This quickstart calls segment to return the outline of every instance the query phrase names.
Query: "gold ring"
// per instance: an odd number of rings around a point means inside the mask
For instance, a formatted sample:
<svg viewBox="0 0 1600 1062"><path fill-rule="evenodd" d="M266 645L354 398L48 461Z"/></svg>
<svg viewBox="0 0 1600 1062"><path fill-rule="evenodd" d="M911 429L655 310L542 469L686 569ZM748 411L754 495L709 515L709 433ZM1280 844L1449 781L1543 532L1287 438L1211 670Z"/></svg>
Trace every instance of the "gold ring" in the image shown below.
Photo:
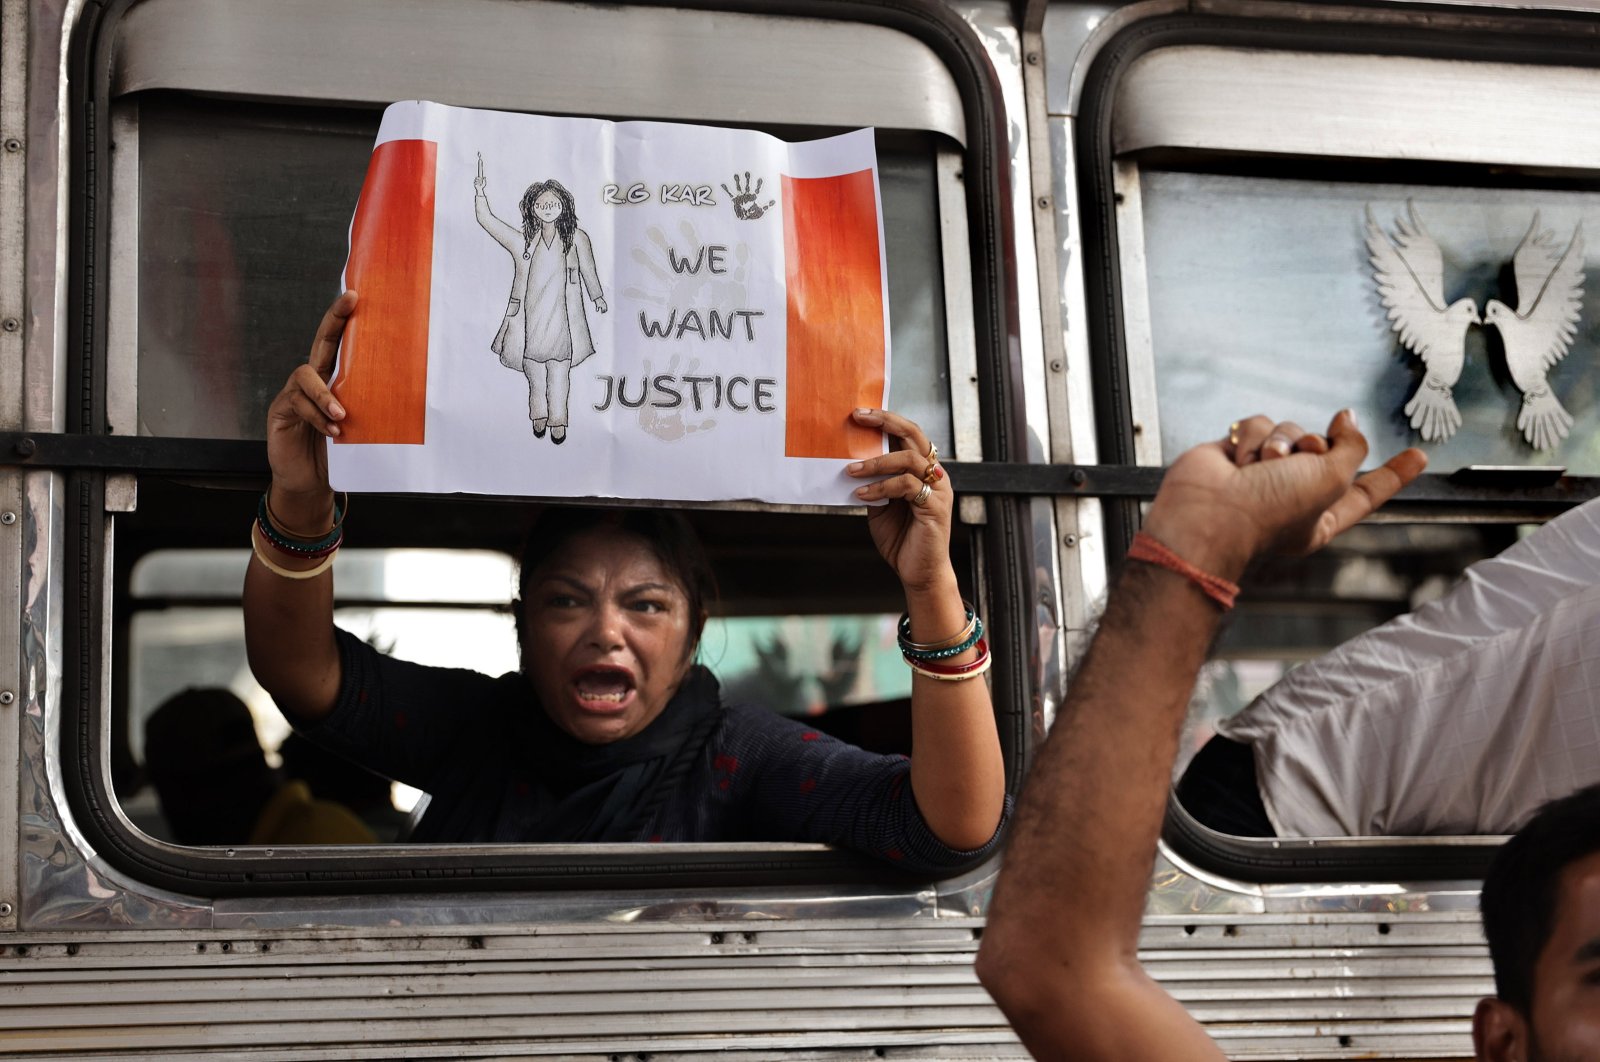
<svg viewBox="0 0 1600 1062"><path fill-rule="evenodd" d="M930 441L930 449L925 459L932 463L937 463L938 459L938 452L936 444L935 444Z"/></svg>
<svg viewBox="0 0 1600 1062"><path fill-rule="evenodd" d="M931 484L936 482L941 478L943 474L939 464L935 461L931 461L920 478L926 484Z"/></svg>
<svg viewBox="0 0 1600 1062"><path fill-rule="evenodd" d="M1235 421L1230 424L1229 429L1228 440L1231 445L1237 446L1240 440L1239 435L1240 422Z"/></svg>
<svg viewBox="0 0 1600 1062"><path fill-rule="evenodd" d="M925 482L918 493L911 500L911 504L921 507L926 505L932 492L932 488L931 484Z"/></svg>

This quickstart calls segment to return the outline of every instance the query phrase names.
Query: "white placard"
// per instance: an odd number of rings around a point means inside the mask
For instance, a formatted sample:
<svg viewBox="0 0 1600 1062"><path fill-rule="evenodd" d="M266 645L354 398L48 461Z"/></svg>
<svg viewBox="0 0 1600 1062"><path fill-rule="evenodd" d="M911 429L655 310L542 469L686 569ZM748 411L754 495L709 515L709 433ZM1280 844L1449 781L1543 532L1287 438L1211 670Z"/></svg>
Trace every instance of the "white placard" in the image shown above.
<svg viewBox="0 0 1600 1062"><path fill-rule="evenodd" d="M344 440L330 449L331 481L342 490L855 504L845 463L883 451L882 437L849 424L851 408L881 406L888 387L889 325L882 217L873 134L869 129L799 145L756 132L671 124L546 117L407 102L386 110L353 227L345 282L362 294L341 350L333 387L349 411Z"/></svg>

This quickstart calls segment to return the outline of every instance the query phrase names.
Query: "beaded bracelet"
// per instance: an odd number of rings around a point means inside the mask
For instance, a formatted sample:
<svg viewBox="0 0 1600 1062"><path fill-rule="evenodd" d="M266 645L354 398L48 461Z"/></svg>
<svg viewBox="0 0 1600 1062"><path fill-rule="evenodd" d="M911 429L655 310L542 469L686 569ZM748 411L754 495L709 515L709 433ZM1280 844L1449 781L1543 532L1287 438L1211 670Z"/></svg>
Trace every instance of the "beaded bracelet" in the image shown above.
<svg viewBox="0 0 1600 1062"><path fill-rule="evenodd" d="M269 571L281 577L292 580L309 580L322 574L330 568L336 556L336 551L330 551L321 562L313 568L301 571L284 568L270 559L263 548L259 522L251 526L251 543L253 552L257 560Z"/></svg>
<svg viewBox="0 0 1600 1062"><path fill-rule="evenodd" d="M963 681L978 677L990 669L992 661L987 642L981 638L977 644L979 655L977 659L967 664L959 665L941 665L905 657L906 662L913 672L938 681Z"/></svg>
<svg viewBox="0 0 1600 1062"><path fill-rule="evenodd" d="M980 639L975 648L978 654L977 658L970 662L962 664L951 664L906 658L908 664L927 673L949 676L958 676L980 669L989 655L989 647L986 639Z"/></svg>
<svg viewBox="0 0 1600 1062"><path fill-rule="evenodd" d="M334 523L329 531L319 536L302 535L287 529L271 510L269 498L270 490L263 494L258 507L258 519L268 540L289 552L299 553L320 551L329 548L336 548L337 543L342 537L342 528L348 509L348 493L335 494L334 507Z"/></svg>
<svg viewBox="0 0 1600 1062"><path fill-rule="evenodd" d="M898 644L902 653L907 659L925 662L941 660L961 654L979 643L983 639L984 629L981 619L973 615L966 628L960 641L955 644L933 650L918 648L902 636Z"/></svg>
<svg viewBox="0 0 1600 1062"><path fill-rule="evenodd" d="M343 541L342 529L336 536L331 544L318 548L285 539L270 523L264 523L258 519L255 525L262 538L273 547L283 553L304 560L316 559L330 555L339 549Z"/></svg>

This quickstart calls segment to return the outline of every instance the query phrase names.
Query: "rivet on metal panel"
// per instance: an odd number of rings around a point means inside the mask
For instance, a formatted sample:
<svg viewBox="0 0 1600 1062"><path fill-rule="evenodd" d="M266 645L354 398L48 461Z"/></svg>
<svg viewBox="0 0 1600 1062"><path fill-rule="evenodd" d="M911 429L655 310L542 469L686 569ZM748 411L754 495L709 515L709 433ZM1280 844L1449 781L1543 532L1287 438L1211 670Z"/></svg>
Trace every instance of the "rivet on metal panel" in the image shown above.
<svg viewBox="0 0 1600 1062"><path fill-rule="evenodd" d="M17 519L17 514L13 511L6 511L0 514L0 524L9 526L16 523Z"/></svg>
<svg viewBox="0 0 1600 1062"><path fill-rule="evenodd" d="M1143 423L1135 423L1132 428L1134 435L1140 435L1145 431Z"/></svg>
<svg viewBox="0 0 1600 1062"><path fill-rule="evenodd" d="M1082 468L1072 470L1070 478L1072 483L1076 486L1083 486L1087 481L1087 474Z"/></svg>
<svg viewBox="0 0 1600 1062"><path fill-rule="evenodd" d="M14 451L16 455L25 458L31 457L36 452L37 444L32 438L24 438L17 441L14 445Z"/></svg>
<svg viewBox="0 0 1600 1062"><path fill-rule="evenodd" d="M1026 56L1026 62L1028 65L1035 66L1039 65L1040 61L1040 55L1036 52L1029 52Z"/></svg>
<svg viewBox="0 0 1600 1062"><path fill-rule="evenodd" d="M1076 534L1068 534L1063 537L1063 542L1066 547L1071 548L1075 547L1078 540Z"/></svg>
<svg viewBox="0 0 1600 1062"><path fill-rule="evenodd" d="M8 917L12 915L14 909L12 904L8 902L4 903L0 903L0 917Z"/></svg>
<svg viewBox="0 0 1600 1062"><path fill-rule="evenodd" d="M0 321L0 328L7 332L14 333L20 331L21 327L21 322L20 318L13 316L8 316Z"/></svg>
<svg viewBox="0 0 1600 1062"><path fill-rule="evenodd" d="M14 692L9 690L0 691L0 705L8 706L14 703L16 698Z"/></svg>
<svg viewBox="0 0 1600 1062"><path fill-rule="evenodd" d="M1052 372L1061 372L1063 367L1062 361L1059 359L1052 359L1049 363L1049 367Z"/></svg>
<svg viewBox="0 0 1600 1062"><path fill-rule="evenodd" d="M1041 196L1035 201L1038 208L1042 210L1048 210L1050 206L1050 200L1048 196Z"/></svg>
<svg viewBox="0 0 1600 1062"><path fill-rule="evenodd" d="M5 139L4 144L5 150L9 153L17 153L23 150L23 142L18 138L13 137Z"/></svg>

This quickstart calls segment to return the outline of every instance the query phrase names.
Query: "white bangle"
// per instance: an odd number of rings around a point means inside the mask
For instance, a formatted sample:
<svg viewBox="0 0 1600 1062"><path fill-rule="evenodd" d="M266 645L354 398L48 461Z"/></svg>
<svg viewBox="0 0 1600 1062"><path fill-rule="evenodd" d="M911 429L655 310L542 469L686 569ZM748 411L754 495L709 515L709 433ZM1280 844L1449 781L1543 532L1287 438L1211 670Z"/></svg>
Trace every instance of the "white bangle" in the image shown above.
<svg viewBox="0 0 1600 1062"><path fill-rule="evenodd" d="M914 673L934 680L948 682L957 682L966 681L981 676L990 669L993 657L986 653L972 670L956 674L948 674L932 671L919 666L917 662L907 657L906 662Z"/></svg>
<svg viewBox="0 0 1600 1062"><path fill-rule="evenodd" d="M252 521L251 530L251 543L253 552L257 560L269 571L281 577L296 581L312 579L326 572L332 565L338 550L329 553L316 567L305 570L293 570L282 567L267 557L264 551L258 525Z"/></svg>

